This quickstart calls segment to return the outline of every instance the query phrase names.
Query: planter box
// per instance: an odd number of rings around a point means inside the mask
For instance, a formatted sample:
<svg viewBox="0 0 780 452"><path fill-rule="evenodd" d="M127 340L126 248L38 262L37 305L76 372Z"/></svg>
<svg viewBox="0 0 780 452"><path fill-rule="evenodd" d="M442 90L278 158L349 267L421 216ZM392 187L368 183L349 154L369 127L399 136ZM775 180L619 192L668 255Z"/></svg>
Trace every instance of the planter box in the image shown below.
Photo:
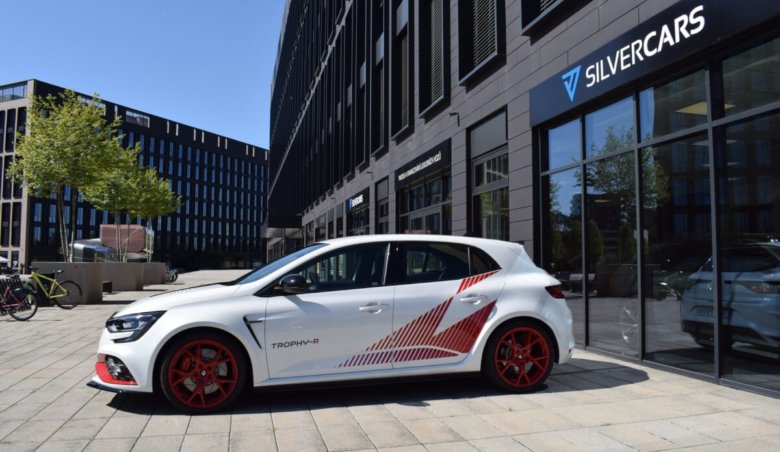
<svg viewBox="0 0 780 452"><path fill-rule="evenodd" d="M154 262L148 263L143 263L143 285L161 284L165 284L165 273L166 267L164 263Z"/></svg>
<svg viewBox="0 0 780 452"><path fill-rule="evenodd" d="M115 263L103 262L101 263L96 263L101 269L101 281L112 281L112 287L113 291L142 291L144 284L144 263Z"/></svg>
<svg viewBox="0 0 780 452"><path fill-rule="evenodd" d="M57 270L65 270L62 274L55 276L58 281L72 280L78 284L82 289L83 303L88 304L100 303L102 300L102 270L99 263L76 263L54 262L32 262L31 267L36 268L38 273L48 273Z"/></svg>

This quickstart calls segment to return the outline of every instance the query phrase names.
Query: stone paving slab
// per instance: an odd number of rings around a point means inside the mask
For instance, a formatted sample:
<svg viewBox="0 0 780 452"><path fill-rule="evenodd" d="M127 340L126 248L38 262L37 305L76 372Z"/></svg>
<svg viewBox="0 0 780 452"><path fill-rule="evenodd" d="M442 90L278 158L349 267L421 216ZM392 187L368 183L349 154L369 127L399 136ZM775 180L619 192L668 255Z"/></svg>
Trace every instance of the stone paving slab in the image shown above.
<svg viewBox="0 0 780 452"><path fill-rule="evenodd" d="M187 416L174 411L160 396L113 394L84 387L92 376L97 343L106 318L129 301L163 291L234 278L246 271L183 273L175 284L154 286L143 292L109 294L104 304L81 306L71 312L45 306L27 323L0 317L0 340L5 346L0 353L0 451L281 451L344 451L359 450L418 451L493 451L564 450L579 451L626 450L757 451L776 450L780 440L780 400L721 386L579 350L570 364L555 368L545 389L534 394L516 395L497 392L477 378L457 378L440 381L412 381L382 385L296 390L262 390L244 396L230 412L203 416Z"/></svg>

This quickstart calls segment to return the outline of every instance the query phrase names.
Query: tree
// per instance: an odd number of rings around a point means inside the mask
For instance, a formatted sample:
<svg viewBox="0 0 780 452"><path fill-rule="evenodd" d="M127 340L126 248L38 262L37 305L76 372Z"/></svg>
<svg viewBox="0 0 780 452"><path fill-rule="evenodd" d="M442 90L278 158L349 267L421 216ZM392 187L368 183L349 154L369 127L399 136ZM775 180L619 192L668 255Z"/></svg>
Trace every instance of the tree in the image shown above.
<svg viewBox="0 0 780 452"><path fill-rule="evenodd" d="M73 91L67 90L58 96L33 97L28 118L31 134L20 136L16 148L16 157L7 170L9 177L23 184L34 196L48 196L55 193L61 251L65 261L72 261L72 248L68 246L74 241L76 217L76 203L81 190L95 183L112 164L115 160L112 154L122 138L116 135L122 119L118 117L109 123L105 118L105 108L97 95L93 96L93 100L85 102ZM65 221L65 187L70 187L69 223Z"/></svg>
<svg viewBox="0 0 780 452"><path fill-rule="evenodd" d="M139 177L138 155L141 151L140 145L136 144L133 148L123 148L119 142L115 142L110 145L112 148L113 166L105 170L99 179L84 188L84 197L98 209L111 213L114 219L117 251L119 261L125 260L120 238L120 213L126 211L135 203L136 190L135 185Z"/></svg>
<svg viewBox="0 0 780 452"><path fill-rule="evenodd" d="M135 202L131 204L128 210L129 217L146 219L148 226L153 217L157 217L169 214L177 210L180 205L180 197L174 193L168 181L157 177L157 172L153 169L139 169L135 175L136 179L135 184ZM147 260L151 260L151 250L148 250L147 256Z"/></svg>
<svg viewBox="0 0 780 452"><path fill-rule="evenodd" d="M631 215L636 205L636 194L634 160L632 154L622 154L609 158L603 159L587 165L587 184L620 208L621 215ZM640 152L640 168L642 172L643 186L643 197L640 203L644 209L654 209L668 199L669 195L668 189L669 179L661 164L655 159L655 153L645 149ZM631 147L635 140L633 127L617 133L612 125L606 131L605 144L599 148L595 142L591 145L591 154L595 156L607 154ZM578 171L577 178L581 184L581 175Z"/></svg>
<svg viewBox="0 0 780 452"><path fill-rule="evenodd" d="M126 261L129 235L125 241L120 240L120 216L123 212L127 214L129 223L136 218L148 218L165 215L174 211L179 208L179 197L174 194L167 180L158 178L156 170L142 168L138 163L138 156L142 149L138 144L133 148L123 148L115 143L113 151L115 158L115 165L103 174L102 178L89 186L85 190L85 198L98 208L109 212L114 216L116 228L116 241L119 261Z"/></svg>

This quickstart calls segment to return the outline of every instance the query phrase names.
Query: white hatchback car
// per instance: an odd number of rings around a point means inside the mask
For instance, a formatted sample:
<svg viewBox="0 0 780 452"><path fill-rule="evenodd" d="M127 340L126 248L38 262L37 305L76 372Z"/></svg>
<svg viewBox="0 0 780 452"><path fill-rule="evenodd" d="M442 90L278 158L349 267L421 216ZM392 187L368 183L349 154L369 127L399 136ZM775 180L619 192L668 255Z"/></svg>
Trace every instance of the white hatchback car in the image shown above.
<svg viewBox="0 0 780 452"><path fill-rule="evenodd" d="M559 282L534 265L520 245L501 241L462 237L419 235L382 235L353 237L323 241L290 254L234 281L171 292L132 303L108 319L99 344L96 373L89 386L112 391L151 392L159 389L176 408L193 413L221 410L231 404L248 387L255 387L481 371L490 382L508 391L525 392L538 389L549 375L554 362L563 363L569 360L574 344L571 313L562 295Z"/></svg>

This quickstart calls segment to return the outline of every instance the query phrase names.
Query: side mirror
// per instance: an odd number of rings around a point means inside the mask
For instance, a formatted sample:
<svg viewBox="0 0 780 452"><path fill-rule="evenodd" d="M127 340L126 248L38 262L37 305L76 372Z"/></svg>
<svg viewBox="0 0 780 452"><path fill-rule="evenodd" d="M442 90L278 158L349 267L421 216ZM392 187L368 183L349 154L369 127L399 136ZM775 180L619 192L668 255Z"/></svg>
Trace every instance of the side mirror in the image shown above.
<svg viewBox="0 0 780 452"><path fill-rule="evenodd" d="M285 294L299 294L307 292L307 284L305 279L303 276L296 274L291 274L283 277L277 287L278 290Z"/></svg>

